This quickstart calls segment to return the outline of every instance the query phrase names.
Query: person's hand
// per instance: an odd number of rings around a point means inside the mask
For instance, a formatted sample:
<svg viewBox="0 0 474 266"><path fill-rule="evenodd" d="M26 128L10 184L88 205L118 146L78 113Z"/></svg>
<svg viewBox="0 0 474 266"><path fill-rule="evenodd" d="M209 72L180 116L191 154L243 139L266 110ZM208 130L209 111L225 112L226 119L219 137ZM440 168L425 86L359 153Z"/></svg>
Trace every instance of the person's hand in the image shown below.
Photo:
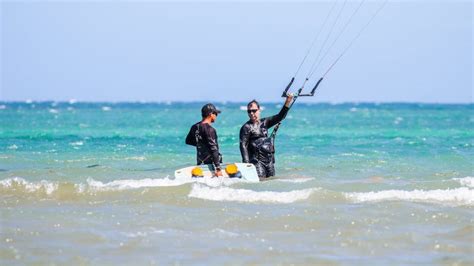
<svg viewBox="0 0 474 266"><path fill-rule="evenodd" d="M222 172L223 171L219 169L215 171L215 177L218 177L223 176Z"/></svg>
<svg viewBox="0 0 474 266"><path fill-rule="evenodd" d="M286 100L285 102L285 106L289 108L293 100L294 96L293 94L287 94Z"/></svg>

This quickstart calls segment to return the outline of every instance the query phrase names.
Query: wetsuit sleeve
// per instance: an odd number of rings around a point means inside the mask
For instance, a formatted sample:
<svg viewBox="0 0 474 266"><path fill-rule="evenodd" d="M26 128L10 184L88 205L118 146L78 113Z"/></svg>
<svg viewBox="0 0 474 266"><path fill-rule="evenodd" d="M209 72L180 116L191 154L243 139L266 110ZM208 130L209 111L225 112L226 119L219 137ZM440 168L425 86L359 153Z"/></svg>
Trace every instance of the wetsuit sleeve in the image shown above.
<svg viewBox="0 0 474 266"><path fill-rule="evenodd" d="M205 128L205 142L209 149L213 163L216 168L220 166L220 161L219 150L217 140L217 135L216 131L213 127L209 126Z"/></svg>
<svg viewBox="0 0 474 266"><path fill-rule="evenodd" d="M245 125L244 124L241 128L240 133L240 149L243 163L249 163L249 154L248 149L250 133L249 128Z"/></svg>
<svg viewBox="0 0 474 266"><path fill-rule="evenodd" d="M289 108L285 106L283 106L279 113L276 115L269 117L265 118L264 121L266 128L270 128L272 127L283 120L286 116L288 112Z"/></svg>
<svg viewBox="0 0 474 266"><path fill-rule="evenodd" d="M194 124L190 129L190 130L186 138L185 143L188 145L196 146L197 145L196 141L196 137L195 134L196 128Z"/></svg>

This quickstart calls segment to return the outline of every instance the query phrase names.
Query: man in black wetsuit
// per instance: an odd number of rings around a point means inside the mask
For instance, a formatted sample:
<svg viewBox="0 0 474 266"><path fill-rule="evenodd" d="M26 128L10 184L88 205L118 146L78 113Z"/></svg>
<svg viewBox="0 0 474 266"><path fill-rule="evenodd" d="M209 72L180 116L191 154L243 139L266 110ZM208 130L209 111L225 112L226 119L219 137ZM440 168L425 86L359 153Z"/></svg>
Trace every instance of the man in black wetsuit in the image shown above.
<svg viewBox="0 0 474 266"><path fill-rule="evenodd" d="M275 175L274 160L274 149L272 140L268 136L268 130L284 119L288 111L293 99L293 95L288 95L284 105L278 114L270 117L260 119L260 105L255 99L248 103L247 108L248 115L250 119L241 127L240 134L240 149L242 157L242 161L245 163L251 163L255 165L259 177L269 177Z"/></svg>
<svg viewBox="0 0 474 266"><path fill-rule="evenodd" d="M220 112L213 104L209 103L204 105L201 110L202 120L192 126L186 138L186 144L196 146L197 152L197 165L206 164L213 164L215 171L214 176L222 176L220 165L222 161L222 157L219 150L217 135L216 130L210 124L216 121L217 116Z"/></svg>

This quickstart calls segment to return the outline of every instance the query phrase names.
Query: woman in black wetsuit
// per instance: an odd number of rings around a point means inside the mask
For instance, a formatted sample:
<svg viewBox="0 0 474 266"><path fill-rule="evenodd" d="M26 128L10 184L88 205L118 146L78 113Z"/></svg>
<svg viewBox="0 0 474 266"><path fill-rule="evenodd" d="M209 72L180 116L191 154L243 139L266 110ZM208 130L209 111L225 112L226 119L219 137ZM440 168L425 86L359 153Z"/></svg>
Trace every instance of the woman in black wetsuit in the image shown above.
<svg viewBox="0 0 474 266"><path fill-rule="evenodd" d="M241 127L240 134L240 149L242 157L242 161L245 163L251 163L255 165L259 177L269 177L275 175L274 160L274 151L273 144L268 137L268 130L284 119L288 111L293 99L293 95L288 95L284 105L278 114L273 116L260 119L260 105L255 99L248 103L247 108L248 115L250 119Z"/></svg>

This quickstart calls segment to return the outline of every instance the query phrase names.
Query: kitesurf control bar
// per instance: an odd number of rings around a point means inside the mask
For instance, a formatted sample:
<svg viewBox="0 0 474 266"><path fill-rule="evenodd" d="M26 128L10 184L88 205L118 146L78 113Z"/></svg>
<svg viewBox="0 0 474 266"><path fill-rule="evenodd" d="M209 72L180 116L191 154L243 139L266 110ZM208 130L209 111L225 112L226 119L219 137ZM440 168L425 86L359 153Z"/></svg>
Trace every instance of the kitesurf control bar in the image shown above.
<svg viewBox="0 0 474 266"><path fill-rule="evenodd" d="M290 82L285 89L281 97L286 97L288 91L293 83L295 79L295 77L293 77Z"/></svg>
<svg viewBox="0 0 474 266"><path fill-rule="evenodd" d="M322 80L322 78L321 78L311 92L311 94L305 94L307 95L301 94L301 93L304 87L304 85L300 88L294 96L293 100L288 108L289 109L291 109L294 104L299 96L313 96L316 89L319 84ZM270 137L272 140L273 141L274 141L276 134L281 124L281 121L275 125L275 126ZM290 82L285 89L282 95L282 97L287 97L287 93L292 84L294 80L294 77L293 77ZM284 119L286 117L286 113L285 115ZM305 82L308 80L307 78Z"/></svg>
<svg viewBox="0 0 474 266"><path fill-rule="evenodd" d="M323 77L321 77L313 88L310 93L306 94L301 94L298 96L314 96L316 90L319 85L323 79Z"/></svg>
<svg viewBox="0 0 474 266"><path fill-rule="evenodd" d="M310 93L306 94L301 93L308 79L306 79L303 85L298 89L297 93L292 96L294 96L293 100L288 108L289 109L291 109L298 97L303 96L307 96L311 97L314 96L316 90L319 85L323 79L325 77L321 77L313 88ZM273 142L274 140L277 132L281 124L281 120L280 122L276 124L274 128L270 137L271 138ZM282 94L282 97L287 97L287 93L291 86L294 81L295 78L293 77L290 82L287 86ZM285 116L286 118L286 113Z"/></svg>
<svg viewBox="0 0 474 266"><path fill-rule="evenodd" d="M301 93L304 87L302 87L300 88L295 96L299 97L301 96L305 96L310 97L314 96L316 90L322 81L324 77L321 77L318 81L313 88L310 93L302 94ZM282 97L287 97L287 93L292 84L294 80L294 78L292 78L292 79L284 91L282 95Z"/></svg>

